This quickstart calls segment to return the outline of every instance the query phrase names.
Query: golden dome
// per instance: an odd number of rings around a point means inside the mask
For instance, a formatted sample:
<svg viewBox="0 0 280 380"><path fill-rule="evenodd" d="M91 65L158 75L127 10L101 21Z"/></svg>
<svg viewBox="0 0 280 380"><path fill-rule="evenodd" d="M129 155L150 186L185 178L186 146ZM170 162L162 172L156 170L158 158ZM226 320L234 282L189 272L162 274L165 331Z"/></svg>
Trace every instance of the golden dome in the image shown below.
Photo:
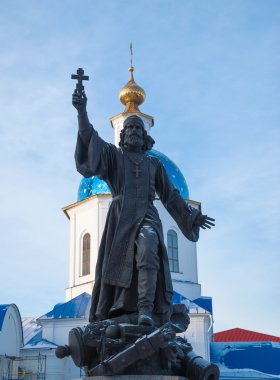
<svg viewBox="0 0 280 380"><path fill-rule="evenodd" d="M131 65L129 69L130 73L130 78L126 85L121 89L119 95L119 99L124 106L126 107L124 113L135 113L140 112L138 106L144 102L145 98L145 91L138 85L135 83L133 75L134 67Z"/></svg>

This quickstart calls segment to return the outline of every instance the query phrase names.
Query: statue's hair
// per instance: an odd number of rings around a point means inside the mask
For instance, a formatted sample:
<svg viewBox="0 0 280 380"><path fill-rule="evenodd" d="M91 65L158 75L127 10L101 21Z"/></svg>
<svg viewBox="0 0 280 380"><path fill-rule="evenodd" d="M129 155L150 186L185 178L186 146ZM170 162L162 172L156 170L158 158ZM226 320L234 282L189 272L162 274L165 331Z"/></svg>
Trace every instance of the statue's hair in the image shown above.
<svg viewBox="0 0 280 380"><path fill-rule="evenodd" d="M151 150L155 142L153 138L148 135L146 130L142 126L144 145L143 143L142 150L145 151ZM128 127L129 126L126 126L121 130L120 135L120 140L119 145L121 148L125 148L126 146L124 142L125 132Z"/></svg>

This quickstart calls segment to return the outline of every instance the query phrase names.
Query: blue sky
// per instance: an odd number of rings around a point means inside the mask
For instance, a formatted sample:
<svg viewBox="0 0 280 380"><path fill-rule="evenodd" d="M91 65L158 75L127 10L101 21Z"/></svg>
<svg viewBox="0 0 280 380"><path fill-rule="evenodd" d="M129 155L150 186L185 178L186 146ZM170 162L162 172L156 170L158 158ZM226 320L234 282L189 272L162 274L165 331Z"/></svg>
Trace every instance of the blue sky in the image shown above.
<svg viewBox="0 0 280 380"><path fill-rule="evenodd" d="M86 85L89 115L102 137L112 142L114 134L108 119L124 110L118 99L118 91L128 81L129 43L134 43L135 80L146 90L147 98L141 108L143 112L154 116L155 122L152 135L156 141L155 147L175 161L185 175L191 199L202 202L203 211L216 218L216 229L202 232L198 247L199 278L203 294L213 296L215 331L238 327L280 336L279 315L280 311L279 268L279 122L280 4L278 0L192 1L147 1L131 2L122 0L92 1L32 1L8 0L0 2L0 76L1 80L0 125L1 206L0 223L1 238L0 303L17 303L23 316L40 316L50 310L53 305L64 300L68 271L69 223L60 208L75 202L81 177L75 170L73 156L77 127L76 115L70 101L74 85L69 76L82 66L91 79Z"/></svg>

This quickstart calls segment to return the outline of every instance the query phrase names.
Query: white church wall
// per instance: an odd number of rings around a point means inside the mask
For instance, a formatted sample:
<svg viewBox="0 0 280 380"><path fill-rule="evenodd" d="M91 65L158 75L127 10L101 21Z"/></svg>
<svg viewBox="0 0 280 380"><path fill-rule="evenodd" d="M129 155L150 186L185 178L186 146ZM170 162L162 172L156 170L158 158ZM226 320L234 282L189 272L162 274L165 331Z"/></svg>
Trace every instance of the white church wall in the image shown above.
<svg viewBox="0 0 280 380"><path fill-rule="evenodd" d="M115 144L117 147L120 139L120 133L123 127L124 116L122 114L118 117L112 118L111 121L112 126L114 129L114 138Z"/></svg>
<svg viewBox="0 0 280 380"><path fill-rule="evenodd" d="M70 318L68 319L40 319L40 323L43 329L43 338L58 345L62 345L67 344L68 340L68 335L70 330L75 327L84 327L88 322L87 318L83 319L79 318Z"/></svg>
<svg viewBox="0 0 280 380"><path fill-rule="evenodd" d="M67 380L80 379L83 374L81 369L75 366L75 365L71 357L64 359L64 379L62 380ZM46 380L48 380L47 378Z"/></svg>
<svg viewBox="0 0 280 380"><path fill-rule="evenodd" d="M66 301L68 301L72 299L85 292L91 295L92 293L93 286L94 282L94 280L86 283L80 284L82 285L75 286L71 288L67 288L66 291Z"/></svg>
<svg viewBox="0 0 280 380"><path fill-rule="evenodd" d="M69 300L84 292L91 294L93 286L95 270L98 252L103 230L105 225L106 217L111 199L111 195L103 195L99 196L95 196L84 201L77 203L71 207L67 208L66 212L70 219L70 250L69 273L69 286L66 290L66 300ZM82 254L83 236L87 233L89 233L91 238L90 249L90 274L82 276Z"/></svg>
<svg viewBox="0 0 280 380"><path fill-rule="evenodd" d="M98 234L99 238L98 241L98 246L97 250L96 255L98 254L98 249L100 244L104 229L106 221L108 210L112 199L111 195L107 195L107 196L98 197L99 207L98 212L99 210L98 221Z"/></svg>
<svg viewBox="0 0 280 380"><path fill-rule="evenodd" d="M195 352L199 355L203 357L207 360L210 360L210 343L212 340L212 318L210 314L206 313L200 313L196 314L190 313L190 324L186 332L183 334L191 344Z"/></svg>
<svg viewBox="0 0 280 380"><path fill-rule="evenodd" d="M182 295L190 300L195 300L195 299L200 297L201 295L201 285L199 284L194 284L189 282L173 279L173 281L172 282L174 291Z"/></svg>
<svg viewBox="0 0 280 380"><path fill-rule="evenodd" d="M178 246L179 268L179 273L171 272L171 276L174 282L175 290L189 299L193 299L197 298L201 296L201 287L198 283L197 254L196 247L196 243L189 241L182 233L171 216L170 215L159 200L155 200L155 205L158 210L160 218L162 222L165 245L167 245L167 232L171 229L176 231L178 238Z"/></svg>

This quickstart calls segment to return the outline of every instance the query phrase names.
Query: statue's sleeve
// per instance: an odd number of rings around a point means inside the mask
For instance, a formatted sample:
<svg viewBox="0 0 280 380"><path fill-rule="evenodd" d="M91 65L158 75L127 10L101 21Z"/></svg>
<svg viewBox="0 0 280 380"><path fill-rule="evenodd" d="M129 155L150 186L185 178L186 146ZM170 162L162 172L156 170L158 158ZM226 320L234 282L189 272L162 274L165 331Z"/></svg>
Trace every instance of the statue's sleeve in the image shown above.
<svg viewBox="0 0 280 380"><path fill-rule="evenodd" d="M114 160L113 157L116 150L115 146L106 142L101 138L99 136L97 132L90 123L86 113L78 115L79 128L75 153L76 166L79 173L86 177L90 177L96 175L103 179L108 178L108 174L110 170L110 166Z"/></svg>
<svg viewBox="0 0 280 380"><path fill-rule="evenodd" d="M190 207L188 203L181 197L179 192L173 185L169 179L167 174L162 164L159 161L156 174L156 191L161 201L169 213L174 219L182 232L187 238L189 240L194 242L198 241L199 237L199 230L201 228L194 223L196 218L200 213L200 211Z"/></svg>

